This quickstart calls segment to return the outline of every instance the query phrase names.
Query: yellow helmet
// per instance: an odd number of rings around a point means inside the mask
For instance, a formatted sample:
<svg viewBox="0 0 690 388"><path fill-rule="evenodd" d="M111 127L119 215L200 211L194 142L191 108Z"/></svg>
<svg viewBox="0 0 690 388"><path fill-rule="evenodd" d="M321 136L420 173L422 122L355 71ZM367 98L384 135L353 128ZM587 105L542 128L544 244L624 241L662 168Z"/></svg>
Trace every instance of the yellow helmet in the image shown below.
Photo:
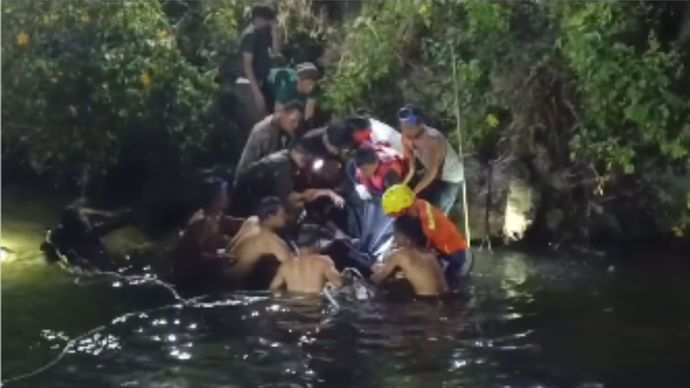
<svg viewBox="0 0 690 388"><path fill-rule="evenodd" d="M396 184L387 189L383 195L382 200L382 207L385 214L390 216L394 216L398 215L412 206L415 200L415 194L406 184Z"/></svg>

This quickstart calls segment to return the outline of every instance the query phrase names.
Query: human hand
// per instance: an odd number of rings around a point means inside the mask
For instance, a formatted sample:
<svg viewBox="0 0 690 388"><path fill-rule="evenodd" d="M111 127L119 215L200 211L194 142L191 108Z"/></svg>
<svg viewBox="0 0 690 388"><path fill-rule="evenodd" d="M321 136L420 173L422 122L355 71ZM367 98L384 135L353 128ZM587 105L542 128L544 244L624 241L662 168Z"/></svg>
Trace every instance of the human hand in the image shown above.
<svg viewBox="0 0 690 388"><path fill-rule="evenodd" d="M345 202L344 198L343 198L338 194L331 190L330 191L329 189L328 194L329 197L338 208L342 208L344 206Z"/></svg>

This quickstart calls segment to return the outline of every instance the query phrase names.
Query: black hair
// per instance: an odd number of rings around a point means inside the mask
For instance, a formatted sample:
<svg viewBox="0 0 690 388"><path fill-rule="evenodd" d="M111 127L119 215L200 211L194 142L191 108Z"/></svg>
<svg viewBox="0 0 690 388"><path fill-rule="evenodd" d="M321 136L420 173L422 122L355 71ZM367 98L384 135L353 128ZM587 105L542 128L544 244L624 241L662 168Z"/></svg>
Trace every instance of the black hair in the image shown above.
<svg viewBox="0 0 690 388"><path fill-rule="evenodd" d="M283 112L286 113L291 113L295 111L303 112L304 108L303 104L300 101L296 100L292 100L288 102L283 106Z"/></svg>
<svg viewBox="0 0 690 388"><path fill-rule="evenodd" d="M227 191L227 183L225 180L218 178L209 178L204 181L202 191L202 202L201 206L205 209L207 209L212 206L215 201L223 194Z"/></svg>
<svg viewBox="0 0 690 388"><path fill-rule="evenodd" d="M361 167L364 165L377 163L379 160L378 155L374 149L367 147L361 147L356 150L353 157L354 163L357 168Z"/></svg>
<svg viewBox="0 0 690 388"><path fill-rule="evenodd" d="M329 123L329 124L326 130L326 133L329 143L333 146L339 149L349 149L355 146L351 130L341 121L336 121Z"/></svg>
<svg viewBox="0 0 690 388"><path fill-rule="evenodd" d="M259 18L270 20L274 20L276 16L276 12L272 8L268 6L256 6L252 8L251 13L252 20Z"/></svg>
<svg viewBox="0 0 690 388"><path fill-rule="evenodd" d="M261 221L263 221L276 214L284 207L283 201L276 197L272 196L263 198L260 202L258 210L258 216Z"/></svg>
<svg viewBox="0 0 690 388"><path fill-rule="evenodd" d="M371 129L371 122L369 118L361 115L351 116L345 119L345 125L352 134L359 131Z"/></svg>
<svg viewBox="0 0 690 388"><path fill-rule="evenodd" d="M394 229L396 234L401 234L409 239L416 247L421 248L427 247L428 241L423 229L420 219L406 215L404 215L394 220Z"/></svg>

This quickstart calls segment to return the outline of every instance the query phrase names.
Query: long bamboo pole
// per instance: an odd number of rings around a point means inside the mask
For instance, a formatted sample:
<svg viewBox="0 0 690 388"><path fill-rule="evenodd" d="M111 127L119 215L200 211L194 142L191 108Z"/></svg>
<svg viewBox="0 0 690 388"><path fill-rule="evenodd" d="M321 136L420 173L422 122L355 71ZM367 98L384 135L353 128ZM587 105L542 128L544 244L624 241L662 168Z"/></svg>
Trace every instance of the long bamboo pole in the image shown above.
<svg viewBox="0 0 690 388"><path fill-rule="evenodd" d="M462 192L464 226L468 247L468 249L471 245L471 234L469 225L468 206L467 198L466 179L464 172L464 159L462 149L461 113L460 112L458 79L457 74L457 66L453 46L450 44L450 49L452 65L453 86L454 92L455 111L456 119L456 129L458 141L458 156L463 169Z"/></svg>

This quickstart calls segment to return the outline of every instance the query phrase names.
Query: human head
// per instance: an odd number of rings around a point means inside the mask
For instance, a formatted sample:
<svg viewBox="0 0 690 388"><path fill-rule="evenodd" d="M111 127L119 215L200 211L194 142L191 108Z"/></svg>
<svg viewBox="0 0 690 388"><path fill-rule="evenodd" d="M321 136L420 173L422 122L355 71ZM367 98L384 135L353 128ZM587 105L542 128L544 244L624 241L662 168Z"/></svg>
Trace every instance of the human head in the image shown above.
<svg viewBox="0 0 690 388"><path fill-rule="evenodd" d="M254 6L251 11L252 22L256 28L262 28L269 27L274 21L276 16L275 12L271 7L267 6Z"/></svg>
<svg viewBox="0 0 690 388"><path fill-rule="evenodd" d="M296 239L296 243L300 250L300 254L303 255L318 254L329 239L321 233L320 229L314 225L304 225L299 231Z"/></svg>
<svg viewBox="0 0 690 388"><path fill-rule="evenodd" d="M394 221L394 244L400 247L423 248L427 246L427 238L422 226L420 219L406 215L398 218Z"/></svg>
<svg viewBox="0 0 690 388"><path fill-rule="evenodd" d="M369 178L373 177L379 165L379 160L378 155L374 149L367 147L363 147L356 150L353 158L355 165L365 177Z"/></svg>
<svg viewBox="0 0 690 388"><path fill-rule="evenodd" d="M394 217L398 217L404 214L411 208L415 201L416 197L414 192L405 184L397 184L388 188L384 193L382 199L382 207L386 215Z"/></svg>
<svg viewBox="0 0 690 388"><path fill-rule="evenodd" d="M294 164L300 169L306 168L309 162L310 154L303 142L298 140L294 140L290 145L290 156Z"/></svg>
<svg viewBox="0 0 690 388"><path fill-rule="evenodd" d="M420 108L407 104L398 111L398 118L403 134L412 138L416 138L422 132L424 124L424 115Z"/></svg>
<svg viewBox="0 0 690 388"><path fill-rule="evenodd" d="M287 214L283 203L278 197L266 197L261 200L258 211L258 216L262 225L272 230L279 230L285 227L287 223Z"/></svg>
<svg viewBox="0 0 690 388"><path fill-rule="evenodd" d="M343 121L334 121L329 123L326 130L326 136L328 144L334 150L328 150L337 155L348 153L351 150L355 148L351 133Z"/></svg>
<svg viewBox="0 0 690 388"><path fill-rule="evenodd" d="M296 71L298 78L297 88L299 93L303 95L311 95L314 90L319 77L319 71L313 63L309 62L299 64L296 68Z"/></svg>
<svg viewBox="0 0 690 388"><path fill-rule="evenodd" d="M224 211L228 205L227 190L227 183L225 180L218 178L210 178L204 182L203 189L203 199L202 206L205 211L209 213L219 213Z"/></svg>
<svg viewBox="0 0 690 388"><path fill-rule="evenodd" d="M277 115L278 125L283 131L291 135L295 133L299 127L302 119L303 105L298 101L290 101L284 105L282 111Z"/></svg>
<svg viewBox="0 0 690 388"><path fill-rule="evenodd" d="M350 135L354 144L359 145L363 143L371 140L372 126L370 119L368 117L361 115L351 116L345 119L345 125L350 133Z"/></svg>

